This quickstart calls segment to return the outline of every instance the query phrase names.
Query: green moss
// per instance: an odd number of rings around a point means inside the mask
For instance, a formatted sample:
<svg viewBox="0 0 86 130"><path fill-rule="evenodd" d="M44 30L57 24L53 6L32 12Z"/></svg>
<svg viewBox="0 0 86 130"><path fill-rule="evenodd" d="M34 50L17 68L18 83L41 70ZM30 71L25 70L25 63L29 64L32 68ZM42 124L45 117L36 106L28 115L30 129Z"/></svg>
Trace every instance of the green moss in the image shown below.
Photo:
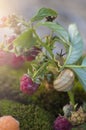
<svg viewBox="0 0 86 130"><path fill-rule="evenodd" d="M6 100L1 100L0 103L0 114L1 116L6 115L11 115L15 118L20 122L21 130L52 130L52 126L54 118L51 114L39 107L35 105L25 105L18 103Z"/></svg>

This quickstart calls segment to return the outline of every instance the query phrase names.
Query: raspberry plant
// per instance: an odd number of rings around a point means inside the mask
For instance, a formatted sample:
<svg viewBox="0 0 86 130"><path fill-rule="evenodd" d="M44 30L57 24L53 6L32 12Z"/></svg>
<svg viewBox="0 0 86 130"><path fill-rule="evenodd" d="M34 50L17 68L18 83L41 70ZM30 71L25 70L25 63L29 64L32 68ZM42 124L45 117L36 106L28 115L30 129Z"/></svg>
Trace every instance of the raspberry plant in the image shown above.
<svg viewBox="0 0 86 130"><path fill-rule="evenodd" d="M72 92L70 91L73 86L74 86L75 82L75 78L78 78L77 82L80 82L86 91L86 57L83 57L83 42L77 27L75 24L70 24L67 31L62 25L61 25L57 22L56 17L57 19L58 14L57 12L51 9L47 8L41 8L34 17L33 17L28 21L21 17L16 16L15 14L10 15L6 17L2 17L0 20L0 26L1 28L5 28L5 27L10 29L13 30L13 34L10 37L6 35L5 34L4 39L0 45L0 65L2 65L6 62L6 63L9 67L9 65L14 66L14 68L16 68L21 67L22 63L26 62L25 61L29 62L27 74L24 74L20 80L20 88L22 92L29 94L27 95L32 95L37 90L39 86L41 86L42 82L46 80L47 82L48 89L55 89L58 91L68 92L68 93L73 104L74 104L74 98ZM45 27L50 29L50 33L46 35L46 32L43 37L39 35L38 30L41 26ZM63 45L65 49L63 54L62 49L60 55L57 50L56 54L54 51L56 46L56 43L59 43ZM11 59L10 61L9 59L9 63L5 61L12 56L10 55L15 55L15 59L13 63ZM18 57L20 59L19 64L17 61ZM48 85L52 83L52 86Z"/></svg>

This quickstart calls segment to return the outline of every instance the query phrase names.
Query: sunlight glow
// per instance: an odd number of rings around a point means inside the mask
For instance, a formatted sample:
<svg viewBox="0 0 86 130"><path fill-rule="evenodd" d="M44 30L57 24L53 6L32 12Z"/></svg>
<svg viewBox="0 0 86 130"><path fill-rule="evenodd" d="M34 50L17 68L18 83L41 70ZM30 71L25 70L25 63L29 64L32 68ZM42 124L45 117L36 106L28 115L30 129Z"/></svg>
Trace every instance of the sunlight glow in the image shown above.
<svg viewBox="0 0 86 130"><path fill-rule="evenodd" d="M4 1L5 0L0 0L0 16L2 16L8 13L8 11L7 11L9 7L9 6L8 2Z"/></svg>
<svg viewBox="0 0 86 130"><path fill-rule="evenodd" d="M0 18L4 16L8 16L12 11L11 10L12 7L9 1L10 0L0 0ZM0 29L0 43L2 41L4 34L9 34L10 33L8 29L6 27L5 29L1 28ZM11 8L10 9L10 7L11 7Z"/></svg>

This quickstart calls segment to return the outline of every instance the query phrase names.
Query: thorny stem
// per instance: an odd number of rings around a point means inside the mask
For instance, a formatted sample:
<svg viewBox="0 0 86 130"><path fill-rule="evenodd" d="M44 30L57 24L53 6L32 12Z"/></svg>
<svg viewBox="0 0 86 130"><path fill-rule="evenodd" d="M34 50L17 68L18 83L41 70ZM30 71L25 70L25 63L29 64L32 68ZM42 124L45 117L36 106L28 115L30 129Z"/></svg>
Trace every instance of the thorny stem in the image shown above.
<svg viewBox="0 0 86 130"><path fill-rule="evenodd" d="M34 79L40 72L41 71L45 68L43 67L46 67L48 63L49 62L45 63L34 73L33 78Z"/></svg>
<svg viewBox="0 0 86 130"><path fill-rule="evenodd" d="M37 39L42 45L49 53L51 57L51 61L58 69L58 67L53 59L54 59L54 54L53 56L52 52L47 45L43 42L41 40L34 29L32 30Z"/></svg>
<svg viewBox="0 0 86 130"><path fill-rule="evenodd" d="M51 56L52 58L53 56L53 55L50 49L48 49L50 48L46 46L45 43L43 43L39 37L34 29L33 28L33 32L37 39L42 45L43 46L44 46Z"/></svg>

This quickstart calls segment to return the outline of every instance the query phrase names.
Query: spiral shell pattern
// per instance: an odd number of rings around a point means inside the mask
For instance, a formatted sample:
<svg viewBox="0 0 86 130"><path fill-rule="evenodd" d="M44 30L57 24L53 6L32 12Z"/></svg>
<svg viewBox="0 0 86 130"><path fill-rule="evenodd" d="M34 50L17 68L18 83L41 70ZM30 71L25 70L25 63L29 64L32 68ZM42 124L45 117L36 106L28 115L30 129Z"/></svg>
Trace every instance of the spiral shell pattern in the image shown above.
<svg viewBox="0 0 86 130"><path fill-rule="evenodd" d="M59 75L55 81L54 82L54 89L58 90L56 91L61 91L65 92L70 90L72 88L75 76L74 75L73 71L69 69L64 69Z"/></svg>

